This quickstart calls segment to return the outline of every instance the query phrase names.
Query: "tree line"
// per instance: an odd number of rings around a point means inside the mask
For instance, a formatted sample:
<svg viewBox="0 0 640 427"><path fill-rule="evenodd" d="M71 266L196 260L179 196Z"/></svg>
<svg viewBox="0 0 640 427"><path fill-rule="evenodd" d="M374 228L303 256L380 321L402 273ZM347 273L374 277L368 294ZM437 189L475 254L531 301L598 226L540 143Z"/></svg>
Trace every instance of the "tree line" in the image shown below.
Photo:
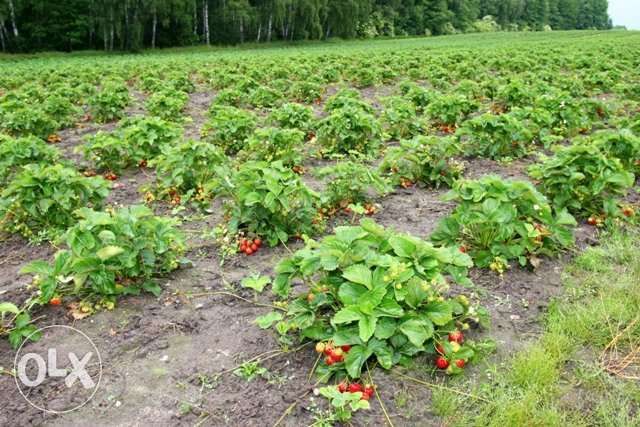
<svg viewBox="0 0 640 427"><path fill-rule="evenodd" d="M103 49L108 51L207 44L235 44L240 43L323 39L415 35L437 35L461 32L509 30L514 31L529 30L611 28L607 0L0 0L0 48L11 52L49 50Z"/></svg>

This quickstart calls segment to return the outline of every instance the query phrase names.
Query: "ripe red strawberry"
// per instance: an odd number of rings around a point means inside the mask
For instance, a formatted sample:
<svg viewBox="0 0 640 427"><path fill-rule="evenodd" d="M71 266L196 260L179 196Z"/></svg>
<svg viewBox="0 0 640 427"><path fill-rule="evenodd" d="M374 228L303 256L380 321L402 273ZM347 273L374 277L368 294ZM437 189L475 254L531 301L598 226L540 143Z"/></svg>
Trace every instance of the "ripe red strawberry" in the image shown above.
<svg viewBox="0 0 640 427"><path fill-rule="evenodd" d="M346 353L350 351L351 347L350 345L344 345L342 346L341 347L342 351Z"/></svg>
<svg viewBox="0 0 640 427"><path fill-rule="evenodd" d="M594 217L589 217L587 221L588 224L592 226L596 226L597 224L597 219Z"/></svg>
<svg viewBox="0 0 640 427"><path fill-rule="evenodd" d="M253 243L259 247L261 246L262 242L260 238L255 238L253 242Z"/></svg>
<svg viewBox="0 0 640 427"><path fill-rule="evenodd" d="M254 252L251 248L247 247L245 251L246 255L250 255L249 256L253 254Z"/></svg>
<svg viewBox="0 0 640 427"><path fill-rule="evenodd" d="M633 208L631 207L626 207L624 208L623 208L622 212L625 217L633 217L635 214L635 212Z"/></svg>
<svg viewBox="0 0 640 427"><path fill-rule="evenodd" d="M341 393L347 392L348 386L346 383L342 382L338 385L338 391Z"/></svg>
<svg viewBox="0 0 640 427"><path fill-rule="evenodd" d="M443 370L448 368L449 367L449 363L444 357L440 356L436 358L435 363L436 367Z"/></svg>
<svg viewBox="0 0 640 427"><path fill-rule="evenodd" d="M366 393L363 393L361 397L361 400L369 400L371 397L372 396Z"/></svg>
<svg viewBox="0 0 640 427"><path fill-rule="evenodd" d="M352 393L358 392L362 392L363 390L363 388L361 384L355 383L349 384L348 391Z"/></svg>
<svg viewBox="0 0 640 427"><path fill-rule="evenodd" d="M467 253L467 249L468 250L466 246L462 245L459 247L459 251L462 253Z"/></svg>
<svg viewBox="0 0 640 427"><path fill-rule="evenodd" d="M450 333L449 332L448 338L450 342L456 342L461 345L464 341L464 336L462 332L457 330Z"/></svg>
<svg viewBox="0 0 640 427"><path fill-rule="evenodd" d="M373 395L375 391L373 386L368 384L364 387L364 391L363 392L364 394L369 396L369 397Z"/></svg>
<svg viewBox="0 0 640 427"><path fill-rule="evenodd" d="M332 364L336 363L332 357L328 356L325 359L325 363L329 366L334 365Z"/></svg>
<svg viewBox="0 0 640 427"><path fill-rule="evenodd" d="M59 297L54 297L50 300L50 304L54 306L58 306L61 305L62 301L63 300Z"/></svg>
<svg viewBox="0 0 640 427"><path fill-rule="evenodd" d="M117 180L117 175L111 172L109 172L105 174L104 177L106 180L113 181Z"/></svg>
<svg viewBox="0 0 640 427"><path fill-rule="evenodd" d="M461 369L463 369L465 365L465 361L463 359L459 359L455 361L456 366Z"/></svg>
<svg viewBox="0 0 640 427"><path fill-rule="evenodd" d="M254 242L253 244L251 244L250 248L251 246L251 248L254 252L258 250L258 244L257 246Z"/></svg>
<svg viewBox="0 0 640 427"><path fill-rule="evenodd" d="M333 347L331 343L327 343L325 346L324 353L326 356L330 356L331 355L333 351Z"/></svg>

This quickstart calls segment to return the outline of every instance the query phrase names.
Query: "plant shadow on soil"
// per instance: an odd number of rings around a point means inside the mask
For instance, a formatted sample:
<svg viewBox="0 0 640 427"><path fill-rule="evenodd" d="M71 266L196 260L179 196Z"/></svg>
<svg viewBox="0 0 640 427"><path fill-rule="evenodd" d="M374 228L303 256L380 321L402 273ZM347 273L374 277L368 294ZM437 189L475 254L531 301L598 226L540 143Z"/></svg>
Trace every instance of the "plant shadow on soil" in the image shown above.
<svg viewBox="0 0 640 427"><path fill-rule="evenodd" d="M241 279L251 273L271 274L277 262L288 255L286 247L264 249L251 257L235 256L220 268L215 245L195 237L190 242L196 246L188 256L195 263L192 268L180 270L160 281L164 290L160 298L144 295L122 299L114 311L100 313L81 321L71 321L63 307L47 307L37 311L38 325L69 324L79 328L94 340L104 363L103 382L94 399L80 410L61 416L48 415L32 407L18 394L12 376L0 376L0 425L83 425L90 419L92 425L209 425L272 426L298 397L314 387L307 379L316 357L310 345L300 351L272 358L264 363L270 374L268 379L258 378L249 382L231 373L218 375L257 355L279 347L275 333L258 328L252 321L270 310L228 296L203 294L228 290L252 300L253 294L236 286ZM492 330L470 333L471 339L492 337L497 343L497 359L506 358L535 337L540 327L538 321L551 299L561 291L560 275L563 264L562 259L545 259L535 272L514 266L501 278L490 271L472 270L472 277L482 302L491 313ZM425 238L434 230L438 220L450 213L455 205L440 199L447 190L400 189L380 200L382 208L373 218L382 225ZM376 369L372 377L395 426L440 425L439 419L431 410L429 389ZM0 291L3 300L20 302L27 296L23 288L30 278L18 275L19 267L32 259L49 259L54 252L50 245L32 246L12 236L0 244ZM136 170L125 173L119 182L126 182L123 187L112 191L109 202L125 205L141 202L137 187L154 179L153 170ZM469 160L467 176L475 177L494 172L506 177L527 178L522 161L507 166L486 160ZM313 424L313 413L308 410L309 398L300 401L282 423L287 427ZM372 400L372 410L356 414L353 425L385 425L385 417L379 403ZM70 152L88 132L84 129L62 131L64 142L60 146L71 160L78 161ZM186 112L192 116L208 106L212 98L209 91L200 89L192 95ZM432 370L430 359L420 359L409 374L442 384L444 376L427 376ZM186 223L187 228L211 226L222 220L221 205L216 203L210 216L200 223ZM5 339L0 344L0 367L12 368L14 353ZM594 243L593 231L581 227L578 231L578 247ZM187 137L197 138L197 129L204 121L201 113L186 130ZM47 389L57 399L74 400L72 393ZM113 129L113 124L88 126L90 132ZM481 367L469 367L469 377L481 379ZM310 176L304 176L312 188L322 187ZM268 292L256 298L263 303L269 303ZM37 349L45 343L28 343L29 348ZM291 251L301 247L301 243L292 243ZM389 88L381 88L379 93L390 94ZM377 96L369 89L367 97Z"/></svg>

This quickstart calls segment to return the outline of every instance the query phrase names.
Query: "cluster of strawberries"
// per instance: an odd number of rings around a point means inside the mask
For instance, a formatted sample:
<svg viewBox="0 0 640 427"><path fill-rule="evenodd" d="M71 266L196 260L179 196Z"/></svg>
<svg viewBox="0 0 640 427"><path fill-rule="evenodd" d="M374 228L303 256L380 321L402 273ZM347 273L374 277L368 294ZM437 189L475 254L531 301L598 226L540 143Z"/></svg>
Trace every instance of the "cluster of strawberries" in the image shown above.
<svg viewBox="0 0 640 427"><path fill-rule="evenodd" d="M374 395L375 389L373 385L368 384L363 386L362 384L356 383L347 384L346 382L342 382L337 386L339 393L344 393L348 392L351 393L355 393L359 392L362 393L361 400L368 400Z"/></svg>
<svg viewBox="0 0 640 427"><path fill-rule="evenodd" d="M244 238L240 240L239 247L239 251L243 252L248 256L258 251L261 246L262 242L260 238L256 237L254 240Z"/></svg>
<svg viewBox="0 0 640 427"><path fill-rule="evenodd" d="M346 354L350 351L351 347L350 345L343 345L335 348L331 342L323 343L325 342L318 342L316 345L316 352L326 355L325 356L324 362L329 366L334 365L332 364L343 362Z"/></svg>
<svg viewBox="0 0 640 427"><path fill-rule="evenodd" d="M444 370L450 367L450 362L446 356L444 347L440 344L436 344L436 350L439 355L435 360L435 366L439 369ZM454 355L463 343L464 341L464 336L462 332L457 330L448 334L448 341L454 346L453 351ZM465 367L466 361L463 359L455 359L454 362L457 367L461 369Z"/></svg>

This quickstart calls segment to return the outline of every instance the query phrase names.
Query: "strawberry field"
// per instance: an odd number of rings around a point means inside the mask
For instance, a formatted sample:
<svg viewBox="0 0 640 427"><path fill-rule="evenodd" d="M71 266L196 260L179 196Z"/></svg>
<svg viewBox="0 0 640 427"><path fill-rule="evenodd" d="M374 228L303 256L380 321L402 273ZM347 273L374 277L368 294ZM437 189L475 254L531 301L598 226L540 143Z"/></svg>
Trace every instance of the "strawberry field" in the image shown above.
<svg viewBox="0 0 640 427"><path fill-rule="evenodd" d="M193 49L134 55L0 56L0 401L0 424L75 425L91 420L98 425L217 425L270 426L393 425L634 425L640 415L640 317L640 260L637 255L640 155L640 33L583 31L473 35L246 49ZM16 391L13 366L16 349L42 346L37 329L52 324L75 326L93 339L103 361L101 386L90 403L73 412L56 416L34 408ZM36 391L63 406L75 400L73 390L44 386Z"/></svg>

